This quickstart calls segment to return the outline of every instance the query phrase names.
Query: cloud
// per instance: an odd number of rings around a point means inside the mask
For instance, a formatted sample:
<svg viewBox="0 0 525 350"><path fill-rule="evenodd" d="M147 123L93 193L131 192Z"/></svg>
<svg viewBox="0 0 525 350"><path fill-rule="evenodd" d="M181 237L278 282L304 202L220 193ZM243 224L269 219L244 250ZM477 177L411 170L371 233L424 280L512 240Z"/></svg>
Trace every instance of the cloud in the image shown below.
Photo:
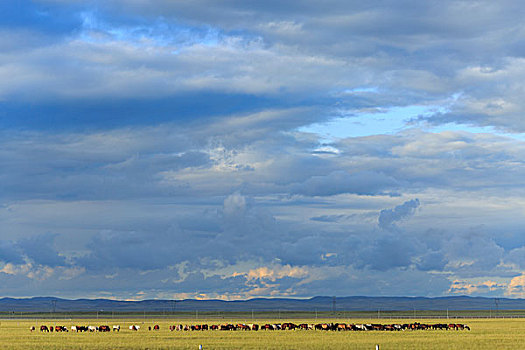
<svg viewBox="0 0 525 350"><path fill-rule="evenodd" d="M406 240L405 237L394 235L386 235L374 239L372 243L363 247L359 254L362 264L369 267L374 270L385 271L400 267L409 267L412 263L412 258L415 253L414 244Z"/></svg>
<svg viewBox="0 0 525 350"><path fill-rule="evenodd" d="M324 215L310 218L310 220L324 222L337 222L351 219L353 217L348 215L344 215L340 214L342 215Z"/></svg>
<svg viewBox="0 0 525 350"><path fill-rule="evenodd" d="M0 243L0 260L4 263L23 264L24 260L21 252L18 246L14 242L2 240Z"/></svg>
<svg viewBox="0 0 525 350"><path fill-rule="evenodd" d="M441 271L446 267L447 261L444 252L439 250L432 251L431 250L426 253L415 259L416 265L419 270L424 271ZM437 248L436 246L432 248Z"/></svg>
<svg viewBox="0 0 525 350"><path fill-rule="evenodd" d="M57 235L55 234L47 233L24 239L19 241L19 245L24 252L34 263L50 267L63 266L66 264L65 258L59 254L54 245Z"/></svg>
<svg viewBox="0 0 525 350"><path fill-rule="evenodd" d="M525 294L525 275L521 274L521 275L515 277L511 279L511 280L507 287L506 294L507 296L511 297L515 297L522 298Z"/></svg>
<svg viewBox="0 0 525 350"><path fill-rule="evenodd" d="M455 294L468 295L496 295L500 292L505 289L506 285L501 283L496 282L491 280L483 281L475 283L469 283L464 281L454 280L450 288L450 292Z"/></svg>
<svg viewBox="0 0 525 350"><path fill-rule="evenodd" d="M457 270L458 276L471 277L482 275L486 276L490 274L498 274L498 268L506 269L501 264L505 254L504 249L497 244L490 234L481 228L471 228L469 231L456 234L450 234L444 245L444 251L452 269ZM505 271L499 271L500 275Z"/></svg>
<svg viewBox="0 0 525 350"><path fill-rule="evenodd" d="M182 295L199 297L236 298L255 296L311 296L316 294L413 295L445 295L462 291L482 295L504 295L510 283L518 293L523 262L522 214L525 144L519 132L523 131L523 6L516 1L490 2L346 2L342 1L262 2L230 1L222 4L206 0L189 2L128 0L88 1L39 0L1 3L0 12L0 156L0 292L5 295L37 294L137 298ZM353 137L356 126L366 130L363 137Z"/></svg>
<svg viewBox="0 0 525 350"><path fill-rule="evenodd" d="M412 199L414 200L407 201L400 205L399 205L392 209L385 209L381 211L378 220L378 224L380 228L387 230L396 229L396 222L407 218L413 215L416 211L416 209L420 207L420 203L418 199Z"/></svg>
<svg viewBox="0 0 525 350"><path fill-rule="evenodd" d="M371 195L384 194L385 190L397 188L398 183L394 178L380 173L366 171L353 174L345 171L335 171L325 176L314 176L302 183L292 186L292 193L311 196L329 196L346 193L353 193L363 195Z"/></svg>

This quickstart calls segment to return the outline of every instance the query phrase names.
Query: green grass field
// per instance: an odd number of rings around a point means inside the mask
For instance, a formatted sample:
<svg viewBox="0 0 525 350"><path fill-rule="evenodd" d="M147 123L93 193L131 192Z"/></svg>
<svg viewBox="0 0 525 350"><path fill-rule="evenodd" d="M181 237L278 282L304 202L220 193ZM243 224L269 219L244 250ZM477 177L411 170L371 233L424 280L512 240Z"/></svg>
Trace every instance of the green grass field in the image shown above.
<svg viewBox="0 0 525 350"><path fill-rule="evenodd" d="M170 332L168 326L175 323L190 324L202 323L217 324L218 320L192 322L188 320L163 320L159 321L136 319L103 319L51 320L38 321L17 319L19 320L0 320L0 349L7 349L190 349L197 350L201 344L205 350L212 349L374 349L377 343L383 349L525 349L525 319L463 319L451 322L468 324L472 331L411 331L389 332L370 331L366 332L334 332L297 330L293 331L176 331ZM121 327L121 332L101 333L41 333L38 328L42 323L48 326L95 325L107 324L111 326L118 323ZM371 319L345 319L335 320L323 320L329 322L360 323L409 323L415 320ZM414 321L425 323L445 323L445 320L419 319ZM130 331L127 326L137 324L142 327L138 332ZM157 331L147 331L148 326L159 324L161 329ZM293 319L294 323L314 323L314 320L301 320ZM260 324L280 321L262 320L255 320ZM31 333L29 329L32 325L37 326L37 330Z"/></svg>

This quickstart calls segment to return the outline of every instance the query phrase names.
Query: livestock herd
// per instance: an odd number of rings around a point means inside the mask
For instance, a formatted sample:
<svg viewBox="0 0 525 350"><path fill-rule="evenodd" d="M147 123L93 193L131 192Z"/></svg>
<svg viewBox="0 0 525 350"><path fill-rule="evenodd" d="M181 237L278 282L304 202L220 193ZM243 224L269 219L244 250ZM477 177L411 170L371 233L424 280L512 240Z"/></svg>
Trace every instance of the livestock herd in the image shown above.
<svg viewBox="0 0 525 350"><path fill-rule="evenodd" d="M328 323L308 324L304 323L296 324L289 322L284 323L259 325L249 323L235 324L231 324L209 325L205 324L195 325L173 325L169 327L169 331L188 331L211 330L225 330L232 331L239 330L243 331L274 330L313 330L336 331L392 331L415 330L470 330L470 326L463 324L426 324L417 322L405 324L357 324L335 323Z"/></svg>
<svg viewBox="0 0 525 350"><path fill-rule="evenodd" d="M248 323L210 325L206 324L188 325L171 325L168 327L170 331L200 331L211 330L234 331L238 330L243 331L254 331L263 330L267 331L280 330L310 330L333 331L394 331L417 330L470 330L470 326L463 324L446 323L442 324L426 324L417 322L404 324L357 324L335 323L326 323L310 324L304 323L296 324L289 322L273 324L268 323L263 325ZM120 331L120 325L113 325L111 329L108 325L92 326L81 326L75 325L70 327L72 332L101 332ZM43 325L39 327L41 332L68 332L69 330L64 326L49 326ZM129 326L129 330L134 331L139 331L141 327L134 324ZM158 324L153 326L148 326L148 330L161 330ZM37 330L33 325L29 330L34 331Z"/></svg>
<svg viewBox="0 0 525 350"><path fill-rule="evenodd" d="M81 326L75 325L70 328L72 332L110 332L111 328L107 325L93 326L92 325L86 326ZM69 332L68 328L64 326L52 326L40 325L40 332ZM120 331L120 325L113 325L113 331ZM31 326L30 331L32 332L36 330L36 326ZM131 328L133 326L130 326L130 330ZM137 327L141 328L138 325Z"/></svg>

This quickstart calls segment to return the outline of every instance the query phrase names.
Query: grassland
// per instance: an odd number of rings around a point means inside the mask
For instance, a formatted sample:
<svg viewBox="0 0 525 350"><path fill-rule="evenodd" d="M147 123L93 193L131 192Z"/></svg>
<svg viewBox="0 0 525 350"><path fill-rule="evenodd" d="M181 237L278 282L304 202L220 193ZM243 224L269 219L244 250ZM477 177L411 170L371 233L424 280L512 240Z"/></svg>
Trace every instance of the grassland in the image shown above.
<svg viewBox="0 0 525 350"><path fill-rule="evenodd" d="M369 349L374 349L377 343L383 349L523 349L525 342L525 319L462 319L454 322L468 324L472 331L413 331L391 332L334 332L297 330L293 331L230 331L170 332L168 326L172 324L219 323L216 319L192 321L187 319L178 320L110 319L41 320L13 319L9 320L3 319L0 323L0 349L7 349L191 349L196 350L202 344L204 349ZM120 332L102 333L42 333L38 331L30 332L30 326L39 326L43 324L50 326L61 325L69 327L73 325L84 325L119 324L122 328ZM440 323L444 320L426 319L409 320L379 319L329 319L316 321L355 323L406 323L414 321L428 323ZM137 333L126 328L132 324L138 324L142 327ZM148 326L160 324L160 331L147 331ZM255 323L279 322L279 320L255 320ZM295 318L294 323L304 322L313 323L312 319L299 320ZM245 320L230 319L225 322L244 322Z"/></svg>

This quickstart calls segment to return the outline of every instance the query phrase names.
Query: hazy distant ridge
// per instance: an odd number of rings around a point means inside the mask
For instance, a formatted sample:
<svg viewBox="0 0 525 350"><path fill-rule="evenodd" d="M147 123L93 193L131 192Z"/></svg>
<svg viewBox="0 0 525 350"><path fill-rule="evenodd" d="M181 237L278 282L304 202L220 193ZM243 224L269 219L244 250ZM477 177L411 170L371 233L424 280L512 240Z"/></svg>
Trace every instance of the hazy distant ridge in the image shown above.
<svg viewBox="0 0 525 350"><path fill-rule="evenodd" d="M103 299L81 299L73 300L50 297L18 298L0 298L0 311L32 312L47 312L52 311L54 306L57 312L70 311L98 311L98 310L127 312L138 311L193 311L197 310L206 311L272 311L276 310L289 311L328 311L332 310L333 297L328 297L319 296L308 299L272 299L260 298L238 301L204 300L160 300L126 301ZM459 296L431 298L419 297L372 297L355 296L351 297L336 297L336 310L355 311L371 311L380 309L384 311L407 310L487 310L496 308L496 300L492 298ZM499 298L498 303L499 310L508 310L525 309L525 299L513 299Z"/></svg>

